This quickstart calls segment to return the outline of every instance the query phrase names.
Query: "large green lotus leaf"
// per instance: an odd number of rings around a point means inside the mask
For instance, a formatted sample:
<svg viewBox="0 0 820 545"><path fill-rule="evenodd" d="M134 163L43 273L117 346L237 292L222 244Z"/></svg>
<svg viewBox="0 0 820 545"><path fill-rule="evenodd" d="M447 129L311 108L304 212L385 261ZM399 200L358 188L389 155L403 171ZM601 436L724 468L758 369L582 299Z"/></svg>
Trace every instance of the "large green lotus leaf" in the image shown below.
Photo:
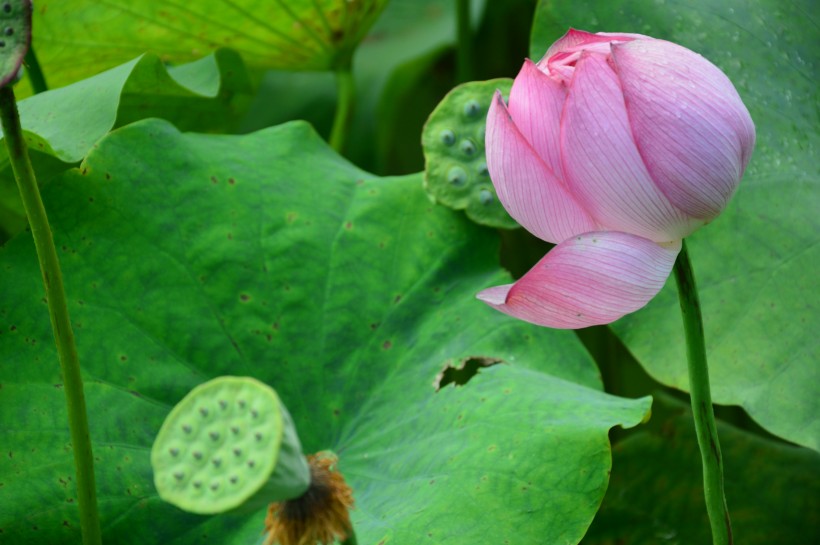
<svg viewBox="0 0 820 545"><path fill-rule="evenodd" d="M184 130L211 131L229 128L236 124L237 117L249 104L252 87L242 59L231 50L219 50L195 62L167 69L156 55L147 54L118 67L69 86L49 91L20 101L19 109L25 136L32 153L32 161L39 182L44 183L83 158L97 140L114 128L143 118L155 116L169 120ZM1 143L0 151L0 231L17 232L25 225L25 218L10 165L6 145Z"/></svg>
<svg viewBox="0 0 820 545"><path fill-rule="evenodd" d="M79 80L120 64L145 52L158 53L164 61L177 63L191 61L222 47L229 47L239 52L248 64L255 67L312 70L330 69L349 56L385 6L386 0L236 0L229 2L218 0L201 0L194 2L169 2L161 0L142 0L135 2L120 0L101 2L94 0L40 0L36 3L33 20L33 39L39 60L49 85L55 87Z"/></svg>
<svg viewBox="0 0 820 545"><path fill-rule="evenodd" d="M640 431L613 446L614 466L610 486L600 511L583 542L588 545L607 545L621 543L638 545L711 543L710 527L702 496L702 472L691 412L676 410L678 414L653 424L647 431ZM769 545L775 543L813 543L820 535L820 455L812 450L785 444L745 432L729 425L719 423L718 428L725 469L726 496L736 544Z"/></svg>
<svg viewBox="0 0 820 545"><path fill-rule="evenodd" d="M820 450L820 318L812 296L819 291L817 269L820 259L820 206L818 146L818 70L820 66L820 30L807 14L812 12L813 2L805 0L785 4L771 0L673 3L652 1L620 2L586 0L580 3L540 2L537 12L531 54L537 59L570 25L592 31L636 32L674 41L701 53L724 70L737 87L757 126L757 143L752 160L737 193L722 216L690 237L690 248L703 308L713 396L716 403L741 405L762 426L775 435ZM664 383L686 391L688 384L682 323L673 281L648 307L614 324L614 330L652 376Z"/></svg>
<svg viewBox="0 0 820 545"><path fill-rule="evenodd" d="M253 376L275 387L293 416L307 452L333 449L356 494L355 522L361 543L383 543L578 542L604 496L611 461L607 432L614 425L634 426L647 416L650 401L617 398L603 393L596 367L575 336L509 320L473 299L477 290L510 280L497 266L497 235L426 199L419 175L378 179L337 157L304 122L294 123L243 136L181 134L165 121L147 120L124 127L103 138L79 168L63 174L45 188L44 195L61 258L87 391L104 533L111 543L244 543L258 541L264 515L203 517L186 514L160 501L152 484L148 450L167 412L195 385L222 374ZM23 233L0 250L0 426L4 454L0 459L3 493L15 501L2 503L0 530L13 542L69 543L77 540L75 492L59 374L32 241ZM436 391L434 384L441 369L496 360L504 362L484 368L463 386L464 373L446 372L459 380Z"/></svg>
<svg viewBox="0 0 820 545"><path fill-rule="evenodd" d="M423 159L418 141L423 123L429 113L452 85L452 75L434 70L435 96L429 96L430 89L418 89L417 78L402 82L403 72L410 66L421 63L426 69L436 53L452 47L456 40L456 0L390 0L369 33L356 50L353 63L356 86L356 102L344 155L358 164L383 173L414 172L423 169ZM242 130L251 131L296 119L309 120L322 134L329 134L337 95L335 78L327 73L270 70L262 78L258 96L244 122ZM392 154L415 158L412 168L396 168L395 164L385 165L382 156L385 147L389 147ZM472 21L476 28L485 10L486 0L471 0ZM397 120L387 109L402 110L408 116ZM397 131L391 120L401 123L401 130ZM443 85L438 79L449 79Z"/></svg>

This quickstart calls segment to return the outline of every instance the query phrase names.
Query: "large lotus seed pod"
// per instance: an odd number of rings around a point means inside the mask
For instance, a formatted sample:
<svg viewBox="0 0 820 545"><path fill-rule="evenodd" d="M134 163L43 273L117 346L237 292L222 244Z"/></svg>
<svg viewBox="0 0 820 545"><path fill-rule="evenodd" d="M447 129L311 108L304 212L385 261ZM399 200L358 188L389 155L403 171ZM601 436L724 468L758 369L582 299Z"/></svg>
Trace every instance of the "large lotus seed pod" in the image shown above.
<svg viewBox="0 0 820 545"><path fill-rule="evenodd" d="M513 81L507 78L478 82L471 82L460 85L451 90L433 111L426 123L422 133L422 142L425 159L425 189L434 200L452 209L465 210L468 217L477 223L493 227L514 228L519 226L506 212L497 197L487 169L484 144L487 111L497 88L507 97Z"/></svg>
<svg viewBox="0 0 820 545"><path fill-rule="evenodd" d="M32 8L30 0L0 0L0 87L7 85L18 77L23 60L28 50L31 38L31 30Z"/></svg>
<svg viewBox="0 0 820 545"><path fill-rule="evenodd" d="M240 507L244 510L259 509L272 502L294 498L303 494L310 484L310 472L290 415L272 388L252 378L226 376L217 378L196 387L177 404L168 415L154 443L151 454L155 485L161 498L186 511L201 514L220 513Z"/></svg>

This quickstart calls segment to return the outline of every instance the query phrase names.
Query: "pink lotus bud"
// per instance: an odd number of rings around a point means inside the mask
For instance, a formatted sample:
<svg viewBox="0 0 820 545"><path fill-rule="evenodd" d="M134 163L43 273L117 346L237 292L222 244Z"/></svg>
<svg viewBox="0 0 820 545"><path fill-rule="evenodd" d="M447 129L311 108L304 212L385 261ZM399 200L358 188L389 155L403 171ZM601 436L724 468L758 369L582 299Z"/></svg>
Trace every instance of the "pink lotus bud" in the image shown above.
<svg viewBox="0 0 820 545"><path fill-rule="evenodd" d="M486 144L488 168L500 200L512 217L536 236L559 245L514 285L493 288L479 294L479 298L516 317L551 327L573 328L608 323L644 306L662 288L679 250L679 241L721 213L737 186L751 156L755 138L754 125L734 86L718 68L696 53L672 43L634 34L589 33L572 29L552 46L537 64L527 59L512 87L508 108L498 93L488 113Z"/></svg>

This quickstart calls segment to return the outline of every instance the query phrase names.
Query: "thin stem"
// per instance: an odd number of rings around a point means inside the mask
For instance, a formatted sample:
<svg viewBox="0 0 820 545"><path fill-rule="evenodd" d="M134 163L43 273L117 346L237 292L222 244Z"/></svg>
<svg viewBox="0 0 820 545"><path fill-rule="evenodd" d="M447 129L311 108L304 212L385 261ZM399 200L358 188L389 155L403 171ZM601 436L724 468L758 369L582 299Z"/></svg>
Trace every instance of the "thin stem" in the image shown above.
<svg viewBox="0 0 820 545"><path fill-rule="evenodd" d="M96 498L93 458L80 367L69 316L59 263L45 209L42 202L23 136L13 90L11 86L0 88L0 118L12 167L26 212L39 260L47 297L48 307L61 367L61 372L66 399L69 428L74 454L80 521L84 545L98 545L102 544Z"/></svg>
<svg viewBox="0 0 820 545"><path fill-rule="evenodd" d="M36 94L47 91L48 89L46 81L35 52L33 46L30 46L27 52L24 60L27 70L26 70L33 92Z"/></svg>
<svg viewBox="0 0 820 545"><path fill-rule="evenodd" d="M685 331L688 363L690 397L697 438L700 449L703 469L704 491L707 511L710 521L714 545L732 545L733 540L730 520L725 498L722 461L711 397L702 318L694 276L685 241L674 267Z"/></svg>
<svg viewBox="0 0 820 545"><path fill-rule="evenodd" d="M338 91L338 97L336 111L329 141L332 148L341 154L344 149L352 116L355 100L355 84L351 68L350 63L346 63L336 70L336 74Z"/></svg>
<svg viewBox="0 0 820 545"><path fill-rule="evenodd" d="M457 33L457 83L463 83L472 80L472 36L470 12L470 0L457 0L456 5Z"/></svg>

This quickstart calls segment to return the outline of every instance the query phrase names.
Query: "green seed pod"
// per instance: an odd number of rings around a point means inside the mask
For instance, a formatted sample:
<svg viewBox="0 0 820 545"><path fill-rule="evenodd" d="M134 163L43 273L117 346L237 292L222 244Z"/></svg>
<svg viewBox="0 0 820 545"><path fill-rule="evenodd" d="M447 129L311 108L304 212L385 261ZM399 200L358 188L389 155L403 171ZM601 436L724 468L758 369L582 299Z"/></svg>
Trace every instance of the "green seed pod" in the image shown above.
<svg viewBox="0 0 820 545"><path fill-rule="evenodd" d="M487 112L496 89L500 89L506 97L509 93L512 83L511 79L504 78L480 82L471 82L456 87L439 103L426 122L422 135L422 142L425 159L425 188L434 201L457 210L464 209L468 217L477 223L494 227L515 228L519 225L509 216L497 198L486 167L484 140Z"/></svg>
<svg viewBox="0 0 820 545"><path fill-rule="evenodd" d="M271 502L287 500L302 495L310 484L310 472L291 417L274 390L253 378L224 376L199 385L190 392L174 407L166 418L152 447L151 458L155 485L162 499L186 511L201 514L215 514L241 507L243 511L259 509Z"/></svg>
<svg viewBox="0 0 820 545"><path fill-rule="evenodd" d="M19 78L21 73L21 66L30 44L31 32L32 6L30 0L0 0L0 87L16 82Z"/></svg>

